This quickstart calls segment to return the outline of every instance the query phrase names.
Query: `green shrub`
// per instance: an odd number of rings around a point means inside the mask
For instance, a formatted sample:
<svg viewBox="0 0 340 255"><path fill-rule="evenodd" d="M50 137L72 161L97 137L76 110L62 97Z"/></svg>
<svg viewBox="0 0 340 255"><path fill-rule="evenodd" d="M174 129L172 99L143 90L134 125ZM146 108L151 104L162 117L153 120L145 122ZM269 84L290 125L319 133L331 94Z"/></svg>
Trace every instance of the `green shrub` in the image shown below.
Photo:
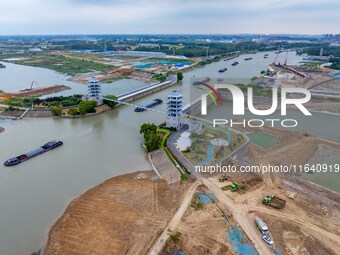
<svg viewBox="0 0 340 255"><path fill-rule="evenodd" d="M82 115L84 115L88 113L94 113L96 112L95 107L97 106L97 102L93 100L88 100L90 101L84 101L80 102L79 107L79 113Z"/></svg>
<svg viewBox="0 0 340 255"><path fill-rule="evenodd" d="M79 112L77 108L71 108L68 110L68 114L71 116L75 116L79 114Z"/></svg>
<svg viewBox="0 0 340 255"><path fill-rule="evenodd" d="M203 201L202 203L198 195L199 194L195 194L195 195L192 201L191 206L192 207L196 210L199 210L203 209L204 206Z"/></svg>
<svg viewBox="0 0 340 255"><path fill-rule="evenodd" d="M112 108L116 107L116 106L118 103L112 101L106 100L104 98L103 103L104 103ZM118 100L118 98L116 96L112 95L106 95L108 96L104 96L109 99Z"/></svg>
<svg viewBox="0 0 340 255"><path fill-rule="evenodd" d="M178 72L177 74L177 78L179 81L183 80L184 77L182 72Z"/></svg>
<svg viewBox="0 0 340 255"><path fill-rule="evenodd" d="M180 239L181 233L177 231L176 233L170 235L170 239L175 243L179 243L178 242Z"/></svg>
<svg viewBox="0 0 340 255"><path fill-rule="evenodd" d="M53 106L51 109L53 115L56 116L61 116L62 114L62 109L56 106Z"/></svg>

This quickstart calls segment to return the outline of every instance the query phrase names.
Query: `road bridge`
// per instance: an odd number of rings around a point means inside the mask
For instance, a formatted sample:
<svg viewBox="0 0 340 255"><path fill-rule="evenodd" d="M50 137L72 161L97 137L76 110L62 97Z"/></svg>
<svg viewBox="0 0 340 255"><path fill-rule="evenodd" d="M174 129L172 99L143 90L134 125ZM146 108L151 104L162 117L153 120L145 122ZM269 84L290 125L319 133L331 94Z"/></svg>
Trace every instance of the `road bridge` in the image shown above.
<svg viewBox="0 0 340 255"><path fill-rule="evenodd" d="M122 101L118 99L117 100L104 97L103 98L104 100L111 101L116 103L125 105L130 106L137 108L137 107L140 108L150 111L163 114L167 114L166 113L165 111L155 110L157 109L148 108L142 105L135 104Z"/></svg>

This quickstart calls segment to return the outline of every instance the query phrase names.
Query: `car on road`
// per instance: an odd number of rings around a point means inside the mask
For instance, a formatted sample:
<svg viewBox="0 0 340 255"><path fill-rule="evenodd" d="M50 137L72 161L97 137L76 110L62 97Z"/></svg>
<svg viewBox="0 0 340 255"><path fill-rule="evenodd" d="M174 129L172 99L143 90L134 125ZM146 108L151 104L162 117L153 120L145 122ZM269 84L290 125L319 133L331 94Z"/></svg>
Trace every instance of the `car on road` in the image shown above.
<svg viewBox="0 0 340 255"><path fill-rule="evenodd" d="M264 241L270 245L274 244L273 243L272 239L267 235L263 235L263 237L262 237Z"/></svg>

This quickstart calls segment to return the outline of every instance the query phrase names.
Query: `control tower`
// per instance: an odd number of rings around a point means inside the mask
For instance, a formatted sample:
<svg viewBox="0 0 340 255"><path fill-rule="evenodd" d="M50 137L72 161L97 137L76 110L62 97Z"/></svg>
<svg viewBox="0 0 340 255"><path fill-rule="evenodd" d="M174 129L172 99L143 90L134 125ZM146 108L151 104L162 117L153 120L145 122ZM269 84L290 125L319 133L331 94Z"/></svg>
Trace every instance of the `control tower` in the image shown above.
<svg viewBox="0 0 340 255"><path fill-rule="evenodd" d="M95 100L99 106L101 103L102 105L103 101L101 91L101 86L99 81L94 77L92 77L88 82L88 89L87 93L83 98L83 100Z"/></svg>
<svg viewBox="0 0 340 255"><path fill-rule="evenodd" d="M174 127L178 129L182 127L182 120L181 113L182 115L183 98L181 94L177 91L175 90L168 96L167 105L167 109L166 126L169 127Z"/></svg>

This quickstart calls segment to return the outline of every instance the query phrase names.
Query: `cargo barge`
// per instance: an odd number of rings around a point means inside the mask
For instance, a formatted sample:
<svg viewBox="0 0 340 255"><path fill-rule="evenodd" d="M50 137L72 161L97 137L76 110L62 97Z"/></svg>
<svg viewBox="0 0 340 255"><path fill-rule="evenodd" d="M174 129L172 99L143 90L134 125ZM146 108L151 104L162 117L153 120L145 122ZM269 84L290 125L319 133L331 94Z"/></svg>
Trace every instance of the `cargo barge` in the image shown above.
<svg viewBox="0 0 340 255"><path fill-rule="evenodd" d="M235 66L239 64L240 63L236 61L237 62L234 62L230 65Z"/></svg>
<svg viewBox="0 0 340 255"><path fill-rule="evenodd" d="M7 160L4 164L6 166L12 166L16 165L33 158L44 153L62 145L64 143L61 141L50 141L37 149L13 158Z"/></svg>
<svg viewBox="0 0 340 255"><path fill-rule="evenodd" d="M219 72L221 73L226 71L227 69L228 68L223 68L218 71Z"/></svg>
<svg viewBox="0 0 340 255"><path fill-rule="evenodd" d="M243 59L247 61L252 60L252 58L250 57L248 58Z"/></svg>
<svg viewBox="0 0 340 255"><path fill-rule="evenodd" d="M154 99L154 100L146 104L142 105L141 106L143 107L138 107L133 110L136 112L142 112L146 110L146 108L150 108L160 104L164 102L160 99Z"/></svg>

